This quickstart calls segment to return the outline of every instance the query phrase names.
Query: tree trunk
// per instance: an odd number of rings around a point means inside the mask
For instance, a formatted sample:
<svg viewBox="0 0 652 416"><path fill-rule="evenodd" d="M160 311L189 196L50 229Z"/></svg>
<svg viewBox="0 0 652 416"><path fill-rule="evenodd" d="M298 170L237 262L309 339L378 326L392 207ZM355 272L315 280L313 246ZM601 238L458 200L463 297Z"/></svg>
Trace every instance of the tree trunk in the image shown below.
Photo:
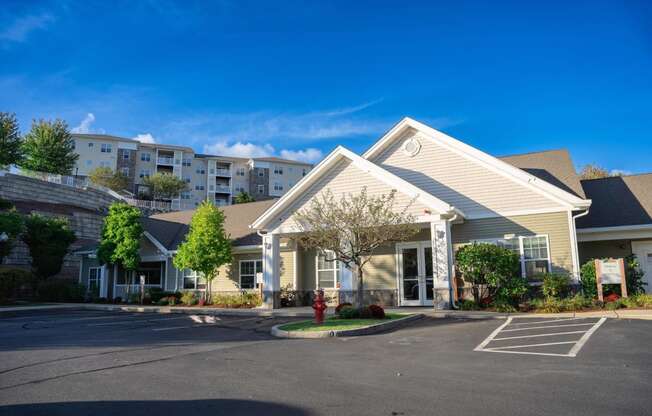
<svg viewBox="0 0 652 416"><path fill-rule="evenodd" d="M206 289L204 295L205 303L208 304L210 303L212 292L211 285L212 287L212 279L207 279L206 282Z"/></svg>
<svg viewBox="0 0 652 416"><path fill-rule="evenodd" d="M364 290L363 277L363 270L359 266L355 266L355 268L357 272L357 307L361 309L364 305L364 293L363 288Z"/></svg>

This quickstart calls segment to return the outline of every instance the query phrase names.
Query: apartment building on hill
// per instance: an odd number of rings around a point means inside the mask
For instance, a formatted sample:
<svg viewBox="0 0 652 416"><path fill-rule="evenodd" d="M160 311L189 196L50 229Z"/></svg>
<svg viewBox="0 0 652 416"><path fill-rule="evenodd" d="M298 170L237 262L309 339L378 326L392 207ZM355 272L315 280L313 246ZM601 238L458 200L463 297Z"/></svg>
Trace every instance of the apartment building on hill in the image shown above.
<svg viewBox="0 0 652 416"><path fill-rule="evenodd" d="M146 190L143 184L144 178L160 172L175 175L187 183L189 188L172 201L172 208L178 210L195 208L202 200L207 199L220 206L232 204L235 196L241 192L247 192L258 200L262 200L282 196L313 168L311 164L274 157L252 158L243 158L195 153L191 147L160 144L150 144L109 135L89 134L73 134L76 152L80 155L73 173L79 177L87 177L92 170L98 167L107 167L125 174L129 179L128 191L138 194Z"/></svg>

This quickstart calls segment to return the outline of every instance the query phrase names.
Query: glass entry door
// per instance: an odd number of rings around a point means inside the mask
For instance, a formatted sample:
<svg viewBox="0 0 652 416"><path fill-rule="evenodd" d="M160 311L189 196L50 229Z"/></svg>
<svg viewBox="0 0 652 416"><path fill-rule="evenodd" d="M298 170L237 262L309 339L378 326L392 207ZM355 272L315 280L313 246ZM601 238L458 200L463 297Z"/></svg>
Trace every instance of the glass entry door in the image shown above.
<svg viewBox="0 0 652 416"><path fill-rule="evenodd" d="M400 305L405 306L420 306L433 305L433 268L432 249L430 241L425 242L403 243L397 244L399 296L400 296Z"/></svg>

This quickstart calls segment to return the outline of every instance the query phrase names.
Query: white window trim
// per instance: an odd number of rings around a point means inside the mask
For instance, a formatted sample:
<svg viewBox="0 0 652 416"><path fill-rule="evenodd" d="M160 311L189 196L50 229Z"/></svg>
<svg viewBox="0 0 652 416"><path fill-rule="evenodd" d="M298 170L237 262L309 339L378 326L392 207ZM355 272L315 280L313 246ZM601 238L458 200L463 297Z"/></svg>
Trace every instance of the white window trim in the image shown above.
<svg viewBox="0 0 652 416"><path fill-rule="evenodd" d="M319 257L320 253L318 251L315 256L315 286L317 289L340 290L340 281L342 273L342 261L335 259L337 265L331 269L319 269ZM320 286L319 279L319 271L330 271L332 270L334 274L334 287L324 287ZM335 253L331 250L324 250L324 253L330 252L331 253Z"/></svg>
<svg viewBox="0 0 652 416"><path fill-rule="evenodd" d="M262 272L262 258L258 258L256 259L250 259L240 260L238 266L238 285L241 290L249 290L256 289L257 285L256 280L256 264L257 262L261 262L261 268L260 272ZM247 262L254 262L254 273L253 277L254 281L254 285L253 288L243 288L242 285L242 263L246 263ZM245 274L246 276L250 276L249 274Z"/></svg>
<svg viewBox="0 0 652 416"><path fill-rule="evenodd" d="M545 237L546 241L547 255L547 259L531 259L528 261L538 261L547 260L548 266L548 273L553 273L550 248L549 234L537 234L535 235L524 235L509 237L500 237L480 239L475 239L471 242L484 243L494 243L500 240L506 240L514 238L518 238L519 242L519 259L521 270L521 276L527 279L526 268L526 261L524 251L523 239L528 238Z"/></svg>
<svg viewBox="0 0 652 416"><path fill-rule="evenodd" d="M97 276L96 278L97 282L97 287L99 291L100 288L102 275L101 274L102 266L97 266L99 267L89 267L88 272L88 276L87 283L88 281L87 288L88 289L90 289L91 276L91 272L92 270L96 270Z"/></svg>
<svg viewBox="0 0 652 416"><path fill-rule="evenodd" d="M206 281L204 284L204 288L198 288L198 284L197 281L203 277L198 272L191 269L186 269L193 273L194 274L192 274L188 276L185 275L185 269L181 274L181 289L187 291L199 291L203 292L206 291L207 283ZM190 289L191 288L185 288L185 279L187 278L193 278L194 282L194 288Z"/></svg>

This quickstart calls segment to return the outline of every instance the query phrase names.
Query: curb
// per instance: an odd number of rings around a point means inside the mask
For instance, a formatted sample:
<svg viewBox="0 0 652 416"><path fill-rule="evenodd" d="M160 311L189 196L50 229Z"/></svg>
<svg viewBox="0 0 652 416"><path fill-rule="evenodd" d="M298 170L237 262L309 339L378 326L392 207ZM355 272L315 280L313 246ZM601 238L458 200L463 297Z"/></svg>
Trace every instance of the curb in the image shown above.
<svg viewBox="0 0 652 416"><path fill-rule="evenodd" d="M413 321L423 319L425 314L413 314L405 317L360 328L345 330L317 331L308 332L290 331L282 330L279 328L287 323L276 325L271 328L270 334L278 338L307 339L327 338L336 337L343 337L369 335L401 327Z"/></svg>
<svg viewBox="0 0 652 416"><path fill-rule="evenodd" d="M448 311L434 312L426 315L432 317L442 319L446 318L451 319L497 319L518 318L528 318L532 319L549 318L599 318L603 317L608 318L627 318L626 314L619 314L613 311L579 312L547 313L510 313L488 312L470 312ZM652 313L648 316L652 319ZM643 316L643 314L634 316Z"/></svg>

